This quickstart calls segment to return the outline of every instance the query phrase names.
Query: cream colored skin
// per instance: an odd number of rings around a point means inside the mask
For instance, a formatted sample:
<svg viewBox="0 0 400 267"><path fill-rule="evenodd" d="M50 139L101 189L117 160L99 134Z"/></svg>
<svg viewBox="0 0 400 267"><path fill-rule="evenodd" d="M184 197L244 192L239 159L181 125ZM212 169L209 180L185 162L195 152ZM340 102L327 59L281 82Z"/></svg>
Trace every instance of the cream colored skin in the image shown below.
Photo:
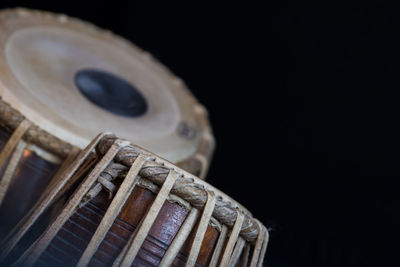
<svg viewBox="0 0 400 267"><path fill-rule="evenodd" d="M185 122L202 133L208 129L202 129L201 117L205 115L196 111L202 109L183 83L149 55L133 45L111 34L79 21L61 16L54 16L44 13L22 10L0 14L0 94L3 99L36 125L68 143L83 148L98 132L111 131L173 162L181 161L195 154L202 134L197 134L193 139L184 139L176 133L180 122ZM135 85L148 101L148 110L144 116L136 118L129 118L118 116L100 108L85 98L74 85L74 74L82 68L94 68L114 73Z"/></svg>

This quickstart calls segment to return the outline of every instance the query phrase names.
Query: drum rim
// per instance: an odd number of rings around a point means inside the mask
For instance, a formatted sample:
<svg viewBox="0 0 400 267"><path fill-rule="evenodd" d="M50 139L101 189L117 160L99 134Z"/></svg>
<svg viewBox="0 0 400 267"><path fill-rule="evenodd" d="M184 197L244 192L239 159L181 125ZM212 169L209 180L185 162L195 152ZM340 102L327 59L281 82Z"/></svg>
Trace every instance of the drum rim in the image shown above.
<svg viewBox="0 0 400 267"><path fill-rule="evenodd" d="M69 143L64 141L42 129L36 125L31 122L32 124L26 132L23 138L29 142L37 145L45 150L55 154L60 157L64 158L68 156L71 151L75 146L74 146ZM0 97L0 125L4 126L7 129L14 131L19 125L22 121L26 120L30 121L18 111L12 107Z"/></svg>
<svg viewBox="0 0 400 267"><path fill-rule="evenodd" d="M252 213L243 206L240 203L218 189L205 181L171 163L167 160L162 158L147 150L126 140L118 138L113 134L109 133L103 133L103 137L98 144L96 150L100 157L104 156L113 143L117 140L128 143L130 145L125 145L121 151L121 155L129 155L123 160L118 160L119 154L118 152L114 159L117 158L117 162L126 166L129 168L134 163L135 153L138 155L143 154L154 160L154 164L160 167L166 168L174 171L181 175L181 178L185 179L186 190L187 194L170 193L170 195L175 195L190 203L193 208L199 208L198 205L193 205L193 201L192 197L200 195L198 194L199 189L202 193L209 191L215 194L217 201L216 206L222 207L230 212L233 217L227 216L227 213L219 213L214 211L213 216L220 224L232 227L236 220L237 212L242 212L245 216L245 222L240 234L245 240L251 243L254 243L263 230L258 228L261 226L266 229L257 219L253 217ZM146 177L140 177L151 182L159 186L163 183ZM143 185L143 188L150 190L150 189Z"/></svg>

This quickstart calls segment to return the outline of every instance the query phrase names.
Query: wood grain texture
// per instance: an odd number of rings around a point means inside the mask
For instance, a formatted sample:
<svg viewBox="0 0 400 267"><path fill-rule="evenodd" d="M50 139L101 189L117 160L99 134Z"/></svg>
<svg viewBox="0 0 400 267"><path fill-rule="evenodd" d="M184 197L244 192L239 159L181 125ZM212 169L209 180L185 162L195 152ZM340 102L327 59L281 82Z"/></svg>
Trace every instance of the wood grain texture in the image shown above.
<svg viewBox="0 0 400 267"><path fill-rule="evenodd" d="M168 260L168 265L172 262L172 266L208 266L213 256L213 264L234 266L241 257L246 244L253 242L248 230L253 224L258 229L250 264L261 264L262 252L266 248L267 234L265 227L238 204L217 189L163 159L128 142L105 134L97 144L96 152L100 154L104 150L105 154L77 188L57 217L35 243L17 262L30 266L55 265L110 266L118 265L127 266L158 266L177 236L182 227L188 220L188 211L194 207L202 211L202 216L191 223L189 238L174 249L174 256ZM88 193L106 173L117 190L107 187L86 199ZM211 221L212 215L222 216L223 215L236 215L224 219L229 225L222 225L223 233L230 233L225 237L220 238L220 232L213 227L221 228L221 221ZM177 193L185 191L182 197Z"/></svg>
<svg viewBox="0 0 400 267"><path fill-rule="evenodd" d="M19 162L6 195L0 208L0 239L2 239L12 228L29 210L39 198L46 186L54 175L58 168L58 165L47 161L27 149L25 149L22 157ZM10 136L12 134L4 128L0 126L0 149L2 149ZM8 163L6 160L5 165L1 166L0 177L2 177Z"/></svg>
<svg viewBox="0 0 400 267"><path fill-rule="evenodd" d="M109 150L84 179L68 200L58 216L51 223L48 228L28 251L25 252L23 256L19 258L16 264L20 264L26 266L32 266L48 247L66 221L68 221L82 202L83 198L94 184L99 176L110 163L117 153L126 143L117 139L113 144Z"/></svg>
<svg viewBox="0 0 400 267"><path fill-rule="evenodd" d="M145 161L148 156L141 154L135 161L131 168L128 172L113 199L103 218L98 226L94 235L91 239L79 261L77 266L86 267L95 252L97 251L100 244L109 230L135 186L139 178L138 173Z"/></svg>
<svg viewBox="0 0 400 267"><path fill-rule="evenodd" d="M110 203L108 195L103 191L94 199L86 205L78 209L75 213L64 225L46 251L42 255L35 266L52 266L56 265L63 266L70 266L76 264L94 233ZM157 196L149 190L139 187L135 187L126 204L108 232L105 238L91 260L88 266L110 266L126 244ZM188 213L186 209L175 203L171 203L167 201L163 205L157 218L153 224L145 241L132 265L157 266L183 223ZM196 266L206 266L211 258L212 251L218 238L219 232L210 226L208 226L199 255ZM190 250L190 246L194 238L194 232L192 232L174 261L172 266L185 266L186 260Z"/></svg>
<svg viewBox="0 0 400 267"><path fill-rule="evenodd" d="M127 246L123 250L117 258L113 265L114 266L130 266L133 262L138 252L144 241L148 235L153 223L157 217L167 198L175 182L180 175L176 172L171 169L165 181L159 191L151 206L148 210L145 217L141 221L134 233L131 237ZM136 163L140 156L136 160L134 164Z"/></svg>

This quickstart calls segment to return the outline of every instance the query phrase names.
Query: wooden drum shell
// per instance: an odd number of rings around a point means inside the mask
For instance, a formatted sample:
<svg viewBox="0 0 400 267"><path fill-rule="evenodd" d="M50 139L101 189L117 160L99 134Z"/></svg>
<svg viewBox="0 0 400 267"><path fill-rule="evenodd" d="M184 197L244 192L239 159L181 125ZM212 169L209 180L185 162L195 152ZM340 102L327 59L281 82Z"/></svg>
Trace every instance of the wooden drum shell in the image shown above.
<svg viewBox="0 0 400 267"><path fill-rule="evenodd" d="M76 265L83 252L101 220L110 202L108 195L103 192L90 202L77 210L74 214L63 226L60 231L39 259L36 266L44 266L49 265L56 266L72 266ZM131 236L150 207L154 200L155 194L148 190L138 186L134 189L125 206L108 233L90 262L89 266L110 266L126 244ZM144 243L141 250L133 263L134 266L158 266L164 254L187 216L188 212L185 208L176 203L167 202L165 202ZM204 240L197 262L198 266L207 266L211 258L213 249L218 239L219 231L209 225ZM180 253L174 261L173 266L184 266L189 252L190 245L194 237L193 232L189 237Z"/></svg>
<svg viewBox="0 0 400 267"><path fill-rule="evenodd" d="M87 172L50 226L17 261L15 265L32 266L61 265L70 266L119 266L128 264L135 266L157 266L164 262L177 266L223 266L240 264L255 266L261 266L268 241L268 230L243 207L217 189L151 153L112 136L101 134L81 154L89 155L94 147L107 147L96 151L102 151L96 165ZM43 210L49 207L57 197L63 184L67 184L86 156L79 156L63 175L59 185L55 185L45 200L38 206ZM6 254L14 248L16 243L12 243L3 247ZM102 190L94 195L90 194L99 184ZM111 172L115 179L105 179ZM111 199L107 191L114 192ZM21 239L22 234L13 241ZM30 224L21 226L29 228Z"/></svg>
<svg viewBox="0 0 400 267"><path fill-rule="evenodd" d="M47 186L56 174L61 165L61 161L59 156L50 154L50 159L42 157L36 152L40 150L44 153L48 153L28 141L22 139L18 142L24 142L24 147L21 157L17 160L15 168L11 176L11 180L9 184L5 189L3 186L3 192L0 209L0 240L4 237L23 217L33 206L37 201ZM4 126L0 125L0 148L2 151L12 136L12 132ZM6 171L10 166L10 161L16 148L14 148L0 169L0 184L4 185L3 177Z"/></svg>

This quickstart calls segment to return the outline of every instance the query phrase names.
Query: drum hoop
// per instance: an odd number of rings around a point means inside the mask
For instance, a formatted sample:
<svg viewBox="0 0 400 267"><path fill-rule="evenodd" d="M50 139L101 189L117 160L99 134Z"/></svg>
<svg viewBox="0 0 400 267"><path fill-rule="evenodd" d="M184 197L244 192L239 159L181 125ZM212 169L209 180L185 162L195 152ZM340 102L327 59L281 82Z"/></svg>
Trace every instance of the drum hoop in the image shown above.
<svg viewBox="0 0 400 267"><path fill-rule="evenodd" d="M190 212L191 209L194 208L190 203L190 202L182 198L175 194L171 193L167 196L167 201L171 203L176 203L187 211ZM157 194L160 188L160 186L152 182L148 179L140 177L138 181L137 186L150 191L154 193L155 194ZM211 227L212 227L216 229L221 233L222 225L217 219L212 216L209 223Z"/></svg>
<svg viewBox="0 0 400 267"><path fill-rule="evenodd" d="M207 192L214 192L217 200L213 214L213 217L221 224L229 227L233 227L236 221L238 209L245 216L242 228L240 234L245 240L251 243L255 242L260 233L260 227L257 219L253 218L252 214L244 207L239 203L218 189L197 177L180 168L166 160L153 154L145 149L133 144L128 141L129 145L124 147L118 152L114 158L114 162L120 164L124 165L129 168L139 154L146 154L153 160L143 167L139 173L140 177L149 181L158 186L162 186L167 173L172 170L181 175L176 182L170 194L175 195L191 204L193 208L202 209L207 199ZM103 156L117 139L122 140L113 135L105 135L99 142L96 149L100 156ZM108 168L113 168L112 163ZM114 172L118 174L119 169Z"/></svg>
<svg viewBox="0 0 400 267"><path fill-rule="evenodd" d="M62 158L65 158L71 151L75 147L67 142L63 141L37 126L31 122L32 126L27 130L24 136L24 140L33 143L46 150L53 153ZM13 131L19 126L22 121L27 120L22 114L12 107L7 103L0 97L0 124L4 126L4 127Z"/></svg>

